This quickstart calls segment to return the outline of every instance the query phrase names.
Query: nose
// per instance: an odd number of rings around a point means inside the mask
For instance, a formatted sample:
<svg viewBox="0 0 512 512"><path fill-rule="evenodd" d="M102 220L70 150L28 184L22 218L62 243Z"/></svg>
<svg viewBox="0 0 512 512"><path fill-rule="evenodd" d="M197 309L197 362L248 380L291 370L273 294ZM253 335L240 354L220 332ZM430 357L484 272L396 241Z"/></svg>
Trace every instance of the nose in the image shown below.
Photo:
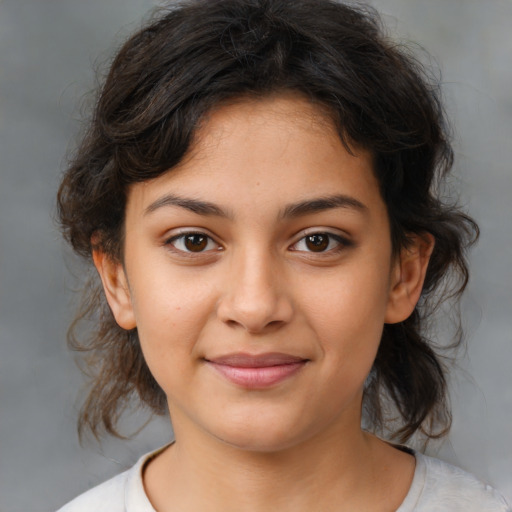
<svg viewBox="0 0 512 512"><path fill-rule="evenodd" d="M230 263L229 277L223 285L224 291L218 304L217 313L221 321L232 327L240 327L253 334L259 334L275 330L290 322L293 315L293 306L283 273L279 271L271 255L260 252L252 254L247 254L238 258L233 258Z"/></svg>

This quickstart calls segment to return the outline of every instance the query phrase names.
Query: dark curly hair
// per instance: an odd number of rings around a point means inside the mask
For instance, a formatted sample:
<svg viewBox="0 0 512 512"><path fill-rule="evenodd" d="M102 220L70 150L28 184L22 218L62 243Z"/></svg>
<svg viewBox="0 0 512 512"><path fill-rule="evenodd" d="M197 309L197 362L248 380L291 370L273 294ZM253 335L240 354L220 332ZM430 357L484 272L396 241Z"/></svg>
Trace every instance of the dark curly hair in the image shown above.
<svg viewBox="0 0 512 512"><path fill-rule="evenodd" d="M58 194L58 211L64 235L77 253L90 262L93 244L115 259L122 260L125 205L129 185L157 177L177 165L186 153L203 116L220 103L240 97L261 97L287 91L297 92L329 112L346 147L361 147L373 154L374 168L390 219L392 243L395 253L407 245L410 234L432 233L435 242L420 302L411 316L401 324L385 325L381 343L364 395L364 408L372 429L382 429L395 411L393 435L403 443L418 430L432 438L448 431L450 419L443 359L426 333L425 321L442 298L459 298L469 278L465 250L479 235L474 221L442 196L442 184L452 165L453 156L437 80L433 79L408 50L387 37L377 13L366 5L347 5L331 0L187 0L158 12L151 22L126 42L114 59L99 95L88 130L64 175ZM166 411L165 397L143 359L136 330L126 331L117 326L96 278L88 285L82 308L70 331L71 346L89 352L88 365L93 371L93 384L80 416L80 429L89 428L96 436L102 428L115 436L118 417L134 398L158 414ZM96 327L79 340L77 325L83 320L91 320Z"/></svg>

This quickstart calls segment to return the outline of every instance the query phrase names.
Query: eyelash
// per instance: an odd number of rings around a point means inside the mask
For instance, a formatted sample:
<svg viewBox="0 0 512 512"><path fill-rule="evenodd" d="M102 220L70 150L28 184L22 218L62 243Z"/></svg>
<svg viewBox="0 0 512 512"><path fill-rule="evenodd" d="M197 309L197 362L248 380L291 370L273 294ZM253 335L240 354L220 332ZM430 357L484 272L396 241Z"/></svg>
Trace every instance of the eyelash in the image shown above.
<svg viewBox="0 0 512 512"><path fill-rule="evenodd" d="M203 232L197 231L192 231L188 232L183 232L179 234L172 237L165 242L165 245L174 247L172 249L178 252L189 255L202 254L213 251L215 249L209 248L208 250L208 246L212 244L216 246L217 252L223 249L212 237L207 234ZM192 240L192 237L196 237L203 238L203 240L206 240L206 246L202 250L198 243L197 245L201 250L197 251L191 250L184 245L187 243L187 238ZM183 244L183 248L177 247L179 243Z"/></svg>
<svg viewBox="0 0 512 512"><path fill-rule="evenodd" d="M290 250L312 254L335 254L352 245L352 242L339 235L324 231L314 231L304 235L296 242L290 246ZM172 237L165 242L165 245L172 246L174 251L191 256L214 252L214 248L207 248L211 245L215 245L217 252L223 249L212 237L205 233L200 231L192 231L181 233ZM199 250L195 251L186 246L187 240L196 245ZM307 247L308 242L321 249L317 251L313 250L311 246ZM306 245L307 249L299 249L297 248L301 243ZM202 240L193 241L193 237L197 237ZM200 246L204 241L207 245ZM178 247L179 243L183 247ZM334 242L336 246L332 247Z"/></svg>
<svg viewBox="0 0 512 512"><path fill-rule="evenodd" d="M353 245L347 238L336 234L325 231L312 231L303 236L291 246L291 250L304 252L310 254L336 254L340 252L344 249ZM312 243L317 247L321 249L320 251L301 249L296 249L301 243L307 246L308 242ZM312 240L316 237L320 238L316 243ZM323 247L325 241L328 242L324 249ZM335 247L331 246L335 243ZM324 238L324 240L320 239Z"/></svg>

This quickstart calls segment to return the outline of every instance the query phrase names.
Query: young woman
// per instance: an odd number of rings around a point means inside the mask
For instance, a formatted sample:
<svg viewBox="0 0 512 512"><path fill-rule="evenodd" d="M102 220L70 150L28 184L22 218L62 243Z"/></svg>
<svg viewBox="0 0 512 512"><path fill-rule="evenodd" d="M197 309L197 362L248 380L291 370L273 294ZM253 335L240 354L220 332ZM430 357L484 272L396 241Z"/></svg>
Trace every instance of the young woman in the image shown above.
<svg viewBox="0 0 512 512"><path fill-rule="evenodd" d="M80 346L91 351L96 377L81 417L81 429L116 434L116 418L134 398L159 414L170 414L176 442L141 458L133 468L70 502L62 511L385 511L510 511L500 495L467 473L403 446L415 434L436 438L449 430L445 370L426 333L425 320L442 298L460 295L469 277L464 252L478 234L474 221L439 196L440 185L451 167L452 155L437 89L414 59L383 34L377 15L368 8L355 8L328 0L190 0L170 8L126 43L113 62L86 136L59 189L59 208L64 234L78 253L95 264L101 283L91 285L81 316L97 321L97 330Z"/></svg>

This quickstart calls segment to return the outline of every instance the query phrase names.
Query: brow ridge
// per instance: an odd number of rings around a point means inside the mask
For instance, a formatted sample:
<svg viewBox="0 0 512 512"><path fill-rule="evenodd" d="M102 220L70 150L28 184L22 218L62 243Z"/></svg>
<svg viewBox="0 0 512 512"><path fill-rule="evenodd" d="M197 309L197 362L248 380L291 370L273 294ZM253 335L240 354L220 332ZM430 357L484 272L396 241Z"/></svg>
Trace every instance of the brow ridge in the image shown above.
<svg viewBox="0 0 512 512"><path fill-rule="evenodd" d="M345 208L364 212L368 208L361 202L353 197L341 194L309 199L288 205L284 208L280 216L282 218L293 218L337 208ZM210 216L217 216L225 218L233 217L225 210L211 202L190 198L185 198L171 194L167 194L149 205L145 210L144 215L149 214L161 208L171 206L175 206L186 209L199 215Z"/></svg>
<svg viewBox="0 0 512 512"><path fill-rule="evenodd" d="M175 206L186 209L192 212L200 215L209 216L230 217L230 215L224 210L211 202L189 198L180 197L172 194L166 194L165 196L161 197L149 205L145 210L144 215L149 214L161 208L171 206Z"/></svg>
<svg viewBox="0 0 512 512"><path fill-rule="evenodd" d="M282 213L282 218L298 217L331 209L340 208L350 209L364 212L368 210L367 206L357 199L353 197L341 194L316 198L315 198L302 201L286 206Z"/></svg>

